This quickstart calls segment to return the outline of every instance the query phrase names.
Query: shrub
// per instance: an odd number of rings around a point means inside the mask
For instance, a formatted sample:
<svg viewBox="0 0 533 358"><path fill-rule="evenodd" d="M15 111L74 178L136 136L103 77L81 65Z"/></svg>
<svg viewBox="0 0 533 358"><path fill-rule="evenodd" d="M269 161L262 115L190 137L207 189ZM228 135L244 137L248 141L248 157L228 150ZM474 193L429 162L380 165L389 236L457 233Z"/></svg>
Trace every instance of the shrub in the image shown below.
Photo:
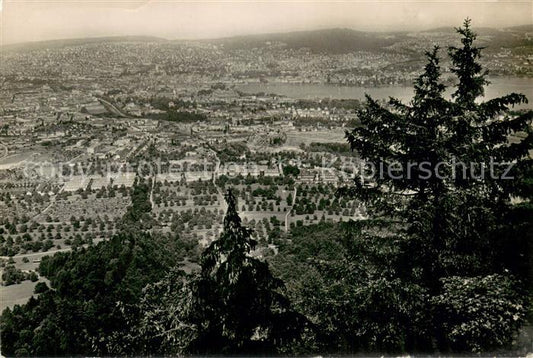
<svg viewBox="0 0 533 358"><path fill-rule="evenodd" d="M516 290L516 282L511 277L497 274L473 277L460 277L456 276L442 279L443 285L443 292L432 299L435 308L435 321L443 333L445 342L452 350L478 352L489 349L508 345L523 322L525 317L525 304Z"/></svg>

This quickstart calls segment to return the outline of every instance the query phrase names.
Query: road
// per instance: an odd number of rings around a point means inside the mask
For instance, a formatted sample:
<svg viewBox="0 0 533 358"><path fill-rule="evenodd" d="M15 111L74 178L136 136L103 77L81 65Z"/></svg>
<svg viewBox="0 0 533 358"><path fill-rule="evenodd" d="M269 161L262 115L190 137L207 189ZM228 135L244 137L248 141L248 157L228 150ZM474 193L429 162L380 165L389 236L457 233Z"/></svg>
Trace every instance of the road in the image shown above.
<svg viewBox="0 0 533 358"><path fill-rule="evenodd" d="M151 207L151 208L153 212L155 208L155 204L153 198L153 193L155 185L156 178L155 173L152 177L152 184L150 194L149 201L150 199Z"/></svg>
<svg viewBox="0 0 533 358"><path fill-rule="evenodd" d="M12 256L13 259L21 259L25 257L30 258L30 257L41 256L52 255L58 252L62 252L71 251L71 247L66 247L68 248L56 249L43 252L38 252L26 254L20 254ZM105 240L101 238L99 239L95 239L93 240L93 244L97 244L102 241ZM7 256L0 256L0 259L4 259L7 260L11 257ZM87 247L90 245L84 244L83 247Z"/></svg>
<svg viewBox="0 0 533 358"><path fill-rule="evenodd" d="M23 258L26 257L28 258L37 256L52 255L58 252L62 252L69 251L71 250L70 246L69 248L67 248L51 250L44 252L38 252L27 254L21 254L12 256L13 259ZM0 256L0 259L3 259L7 260L11 257L7 256Z"/></svg>
<svg viewBox="0 0 533 358"><path fill-rule="evenodd" d="M100 103L109 111L114 114L121 117L126 118L130 117L130 116L126 114L116 107L116 106L109 102L101 98L99 98Z"/></svg>
<svg viewBox="0 0 533 358"><path fill-rule="evenodd" d="M38 217L45 213L54 203L55 202L51 199L50 203L40 212L34 215L31 219L31 220L35 221L37 217Z"/></svg>
<svg viewBox="0 0 533 358"><path fill-rule="evenodd" d="M64 188L64 185L58 192L57 194L51 197L50 198L50 203L40 212L32 217L31 220L36 220L36 218L42 215L49 210L51 206L55 203L56 196L62 192Z"/></svg>
<svg viewBox="0 0 533 358"><path fill-rule="evenodd" d="M293 199L291 205L288 210L285 216L285 232L288 232L289 230L289 221L288 223L289 216L292 210L295 203L297 193L297 189L296 187L294 188Z"/></svg>

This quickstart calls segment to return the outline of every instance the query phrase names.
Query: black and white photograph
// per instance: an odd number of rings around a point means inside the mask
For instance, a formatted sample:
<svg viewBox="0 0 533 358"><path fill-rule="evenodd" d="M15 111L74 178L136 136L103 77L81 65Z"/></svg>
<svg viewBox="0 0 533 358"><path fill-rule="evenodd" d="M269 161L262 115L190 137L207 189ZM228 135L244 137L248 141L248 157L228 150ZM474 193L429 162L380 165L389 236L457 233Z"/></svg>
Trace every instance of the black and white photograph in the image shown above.
<svg viewBox="0 0 533 358"><path fill-rule="evenodd" d="M533 0L0 0L0 357L533 357Z"/></svg>

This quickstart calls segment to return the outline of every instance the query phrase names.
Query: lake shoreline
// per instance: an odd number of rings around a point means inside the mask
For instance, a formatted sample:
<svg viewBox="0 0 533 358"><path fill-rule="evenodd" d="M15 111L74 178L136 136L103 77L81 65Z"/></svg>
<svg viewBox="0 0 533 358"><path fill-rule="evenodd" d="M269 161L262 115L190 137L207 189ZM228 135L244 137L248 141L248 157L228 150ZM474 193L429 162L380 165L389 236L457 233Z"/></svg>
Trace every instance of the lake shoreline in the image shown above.
<svg viewBox="0 0 533 358"><path fill-rule="evenodd" d="M347 86L332 84L316 84L294 83L274 82L260 83L255 83L237 84L234 88L248 94L265 93L279 95L294 99L311 100L318 100L326 98L331 99L353 99L364 100L366 94L378 99L386 99L390 97L394 97L404 102L408 102L413 97L413 86L394 85L373 87ZM520 77L491 77L487 80L491 83L485 87L485 99L490 99L512 93L522 93L528 97L530 103L519 106L520 109L533 109L533 79ZM451 95L453 87L448 86L445 95L448 99Z"/></svg>

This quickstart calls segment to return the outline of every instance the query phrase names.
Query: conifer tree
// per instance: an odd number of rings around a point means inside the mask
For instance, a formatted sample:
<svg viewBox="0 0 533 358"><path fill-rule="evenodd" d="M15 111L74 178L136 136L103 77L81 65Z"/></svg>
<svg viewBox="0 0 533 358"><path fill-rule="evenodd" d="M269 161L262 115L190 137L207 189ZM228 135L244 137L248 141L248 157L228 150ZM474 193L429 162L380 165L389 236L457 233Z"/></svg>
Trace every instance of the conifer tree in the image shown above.
<svg viewBox="0 0 533 358"><path fill-rule="evenodd" d="M396 277L419 284L435 297L451 287L446 278L457 277L479 278L467 282L486 282L482 278L492 274L507 274L512 261L517 259L521 252L506 256L506 261L502 260L501 232L506 230L506 217L511 209L510 200L519 190L519 179L532 164L528 154L532 144L531 125L532 112L518 113L510 111L513 106L528 102L524 95L515 93L482 102L487 73L479 63L482 49L474 45L475 36L468 19L456 30L461 36L462 46L448 48L453 70L459 81L450 101L444 97L445 88L440 79L441 74L437 47L427 54L427 63L424 71L415 81L415 94L413 100L406 105L392 97L386 106L369 97L359 116L363 125L346 134L353 151L357 151L363 160L373 163L377 167L396 169L391 171L385 170L366 182L357 181L347 192L363 199L376 217L387 219L391 230L391 245L400 253L388 262ZM448 332L454 330L440 321L443 317L434 318L434 328L440 348L470 349L474 343L456 344L462 337L449 338ZM508 342L512 337L508 336L498 341L476 342L476 349ZM509 143L508 136L521 131L526 136L516 143ZM500 324L518 327L507 318ZM514 180L501 179L504 175L514 176ZM510 172L506 173L510 162L514 163Z"/></svg>
<svg viewBox="0 0 533 358"><path fill-rule="evenodd" d="M221 235L206 248L201 257L201 272L184 280L183 275L175 272L160 287L176 287L160 297L161 291L152 287L147 290L151 292L144 301L147 327L143 331L160 331L164 333L155 335L168 350L160 353L184 353L239 354L280 353L294 345L301 336L305 325L305 319L291 310L289 302L281 292L283 282L272 276L267 263L252 256L252 252L256 246L256 241L251 237L252 231L242 225L241 220L237 212L237 200L229 190L226 195L226 201L228 206ZM170 314L157 314L171 310ZM147 352L155 352L149 348Z"/></svg>

